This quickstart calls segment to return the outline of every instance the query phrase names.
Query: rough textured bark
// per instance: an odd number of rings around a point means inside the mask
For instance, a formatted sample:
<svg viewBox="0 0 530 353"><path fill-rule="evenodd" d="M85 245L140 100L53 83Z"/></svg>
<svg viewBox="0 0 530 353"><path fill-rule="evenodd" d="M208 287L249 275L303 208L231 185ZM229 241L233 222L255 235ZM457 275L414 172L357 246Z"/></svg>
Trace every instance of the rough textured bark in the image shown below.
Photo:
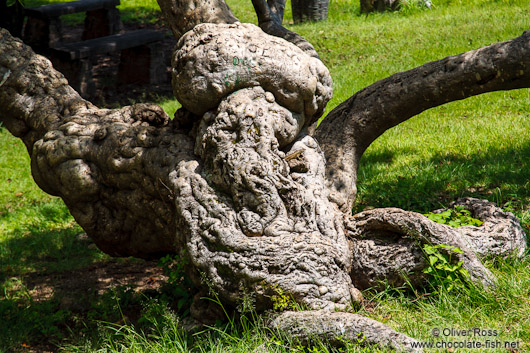
<svg viewBox="0 0 530 353"><path fill-rule="evenodd" d="M284 13L285 10L286 0L267 0L267 4L268 4L270 9L275 16L279 19L280 25L283 21Z"/></svg>
<svg viewBox="0 0 530 353"><path fill-rule="evenodd" d="M169 25L174 35L177 39L197 25L203 23L234 23L239 21L233 14L224 0L157 0L167 24Z"/></svg>
<svg viewBox="0 0 530 353"><path fill-rule="evenodd" d="M77 222L84 228L102 250L112 255L121 256L155 257L161 254L177 250L182 243L176 237L175 211L171 204L171 172L181 160L193 159L193 141L185 133L174 130L167 116L160 107L142 104L115 110L99 109L83 99L69 86L63 75L54 70L48 60L33 53L30 48L12 39L3 29L1 33L0 82L0 105L4 113L0 120L13 134L23 140L32 159L32 175L39 186L48 193L62 197Z"/></svg>
<svg viewBox="0 0 530 353"><path fill-rule="evenodd" d="M47 192L62 197L76 220L101 249L113 255L155 257L163 253L185 250L195 269L205 273L211 285L228 304L235 304L246 291L255 291L258 308L270 307L270 297L278 286L309 307L346 308L352 300L361 298L348 277L348 268L351 261L340 213L328 200L324 184L324 159L318 146L310 136L296 136L313 117L305 112L305 104L292 105L300 114L278 104L275 95L259 87L243 89L224 98L218 109L206 113L195 130L195 156L189 131L178 130L179 119L170 123L160 107L140 105L115 110L99 109L80 98L48 61L2 31L1 43L0 76L5 78L0 91L0 107L8 113L1 120L11 132L24 140L32 158L32 173L37 183ZM232 26L210 25L213 33L230 32ZM306 55L293 45L287 43L296 54ZM321 63L305 55L305 62ZM271 74L279 69L271 65ZM233 38L236 48L238 34Z"/></svg>
<svg viewBox="0 0 530 353"><path fill-rule="evenodd" d="M307 55L297 47L279 38L271 37L252 24L241 24L223 25L203 24L196 27L182 38L177 45L173 60L173 90L180 103L194 114L201 115L207 111L216 108L224 97L243 88L260 86L267 91L272 92L279 103L292 111L306 116L308 124L321 116L327 103L332 95L332 81L328 70L320 61Z"/></svg>
<svg viewBox="0 0 530 353"><path fill-rule="evenodd" d="M525 31L523 35L510 41L495 44L427 64L408 71L395 74L360 91L341 104L328 114L314 134L326 156L326 176L332 199L345 212L350 212L356 193L357 168L361 157L368 146L386 130L426 110L449 102L492 91L516 89L530 86L530 31Z"/></svg>
<svg viewBox="0 0 530 353"><path fill-rule="evenodd" d="M312 22L321 21L327 19L328 13L329 0L292 0L291 4L293 19L295 23Z"/></svg>
<svg viewBox="0 0 530 353"><path fill-rule="evenodd" d="M453 203L452 206L463 206L471 212L472 217L477 218L484 222L481 226L466 226L455 228L433 222L423 215L394 208L378 209L366 211L347 218L345 223L353 255L351 274L352 280L358 289L377 288L385 281L395 287L403 286L408 280L412 285L420 286L425 278L422 272L426 265L426 259L422 249L423 245L449 244L463 250L461 254L451 252L454 262L463 261L463 266L471 275L471 280L480 285L490 285L494 283L493 275L479 262L480 258L489 256L506 257L523 257L527 241L526 234L513 214L503 211L493 203L473 198L462 198ZM390 259L382 262L381 259Z"/></svg>
<svg viewBox="0 0 530 353"><path fill-rule="evenodd" d="M32 160L32 172L36 182L46 191L63 198L76 220L101 249L110 254L120 256L156 257L166 253L178 253L189 259L189 274L198 287L214 289L226 306L235 306L243 295L251 292L258 310L271 308L271 297L280 289L310 309L347 310L353 302L363 300L358 288L371 284L363 272L381 277L394 275L392 265L380 271L371 268L370 251L400 254L419 264L411 274L421 273L421 262L411 240L423 243L445 243L465 250L461 258L475 283L491 284L493 280L472 250L478 234L474 228L468 231L470 246L452 230L440 226L420 215L396 209L368 211L352 217L346 217L332 201L326 183L326 166L323 152L314 138L306 134L306 129L322 112L331 94L331 78L322 63L288 42L268 36L252 25L207 23L196 26L181 38L174 56L174 90L184 107L171 122L159 106L141 104L114 110L100 109L82 99L48 61L0 28L0 98L1 122L25 143ZM350 333L362 331L368 342L396 347L412 340L364 317L327 314L312 326L333 341L343 319ZM379 129L398 122L409 103L380 106L365 97L366 109L386 112L391 122L371 122ZM489 254L500 245L494 234L484 232L484 237L495 238L480 243L482 254ZM508 218L509 226L517 227L515 220L494 210L491 230ZM296 319L308 327L311 314L295 314ZM514 237L515 252L524 251L525 242ZM476 214L491 214L488 205L477 208ZM359 129L361 135L369 139L375 132ZM417 82L412 79L410 91L418 91ZM403 87L404 100L413 96ZM383 237L388 246L376 246ZM436 76L444 83L444 74L435 72ZM380 84L384 92L392 84ZM386 242L389 236L399 247ZM326 322L336 322L335 326L326 327ZM183 27L175 29L178 36Z"/></svg>
<svg viewBox="0 0 530 353"><path fill-rule="evenodd" d="M470 211L472 217L479 219L484 222L481 226L464 226L457 229L468 246L480 257L496 256L505 258L508 257L523 257L527 241L526 234L515 216L510 212L505 212L493 203L486 200L481 200L467 197L459 199L451 204L451 207L458 206L463 206Z"/></svg>
<svg viewBox="0 0 530 353"><path fill-rule="evenodd" d="M308 136L299 136L300 130L322 112L331 92L329 73L319 60L310 57L291 43L265 35L257 26L241 24L224 25L202 24L183 36L174 57L174 90L185 108L202 117L196 124L195 152L202 163L190 163L179 171L180 178L175 200L188 229L187 249L195 266L208 276L211 285L228 301L234 303L249 289L256 295L257 306L267 306L276 287L294 295L297 300L313 308L326 307L347 308L352 294L358 300L358 294L344 270L349 266L350 258L340 213L327 199L324 183L324 159L317 144Z"/></svg>
<svg viewBox="0 0 530 353"><path fill-rule="evenodd" d="M252 0L253 5L257 15L259 27L266 33L286 40L294 44L308 54L313 57L319 58L318 54L312 45L308 42L300 35L287 29L282 25L283 17L283 11L285 4L285 0L276 1Z"/></svg>

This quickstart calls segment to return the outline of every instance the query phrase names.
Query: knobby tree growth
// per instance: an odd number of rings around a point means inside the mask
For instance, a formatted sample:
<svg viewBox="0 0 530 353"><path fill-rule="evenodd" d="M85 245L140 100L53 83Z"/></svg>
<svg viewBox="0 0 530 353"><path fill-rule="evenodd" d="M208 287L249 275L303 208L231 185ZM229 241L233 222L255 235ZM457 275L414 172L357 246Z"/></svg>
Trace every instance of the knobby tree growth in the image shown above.
<svg viewBox="0 0 530 353"><path fill-rule="evenodd" d="M281 25L284 1L253 0L260 26L239 23L223 0L157 0L178 42L173 58L173 91L182 105L172 121L158 105L139 104L118 109L101 109L80 97L51 63L5 31L0 29L0 121L14 135L22 139L30 155L33 178L44 191L62 198L73 216L102 251L114 256L159 257L169 253L178 254L188 262L187 273L198 288L214 290L226 307L235 307L243 296L251 294L259 311L270 309L278 288L312 311L281 313L269 324L304 341L317 334L337 344L364 334L365 342L411 351L413 339L376 321L349 312L353 303L362 301L361 289L378 286L383 279L394 285L404 284L404 273L417 285L423 283L426 264L422 250L423 245L447 244L463 250L455 256L476 285L493 286L496 280L480 261L480 256L524 254L526 238L516 218L486 201L467 198L457 201L485 223L456 229L432 221L422 215L395 208L375 209L351 215L359 161L367 146L388 129L432 107L482 93L530 86L530 31L514 39L427 64L386 78L360 91L329 113L317 130L315 126L333 92L331 77L312 45ZM192 307L192 314L200 318L204 308L198 298Z"/></svg>

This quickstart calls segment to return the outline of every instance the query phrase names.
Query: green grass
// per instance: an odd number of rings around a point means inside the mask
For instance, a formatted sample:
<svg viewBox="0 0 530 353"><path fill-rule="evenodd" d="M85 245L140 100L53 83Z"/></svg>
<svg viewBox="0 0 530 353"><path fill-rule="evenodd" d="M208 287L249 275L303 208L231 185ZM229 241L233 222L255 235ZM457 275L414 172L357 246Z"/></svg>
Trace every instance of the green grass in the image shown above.
<svg viewBox="0 0 530 353"><path fill-rule="evenodd" d="M178 328L183 320L167 309L168 297L157 293L154 300L123 289L97 297L80 298L92 314L61 309L61 297L33 303L24 287L29 274L52 275L109 259L76 234L82 233L61 201L40 191L31 178L27 153L23 144L0 128L0 318L0 351L24 351L24 347L42 341L70 352L120 352L129 349L136 352L248 352L263 344L274 352L297 352L296 344L268 335L259 322L244 319L236 325L223 324L202 334L185 334ZM530 89L491 93L432 109L388 131L371 145L363 157L359 172L357 211L370 207L394 206L422 212L445 206L457 197L472 196L489 199L502 206L510 206L527 230L530 223L530 183L527 177L530 158ZM312 42L334 78L334 97L327 107L329 111L360 89L391 74L413 68L427 62L519 36L530 24L530 8L527 0L434 0L433 11L411 7L395 13L360 15L358 1L331 0L328 22L287 26ZM456 292L427 295L405 288L364 293L370 302L359 311L419 340L432 340L432 328L468 329L477 327L499 331L498 340L522 342L522 353L530 348L530 260L528 256L521 260L497 260L486 263L499 280L498 286L489 292L474 290L466 295ZM161 18L155 0L123 0L120 9L126 22L157 22ZM229 5L243 22L256 22L250 1L230 0ZM122 313L142 307L134 326L123 326ZM159 103L171 114L179 105L174 99ZM312 352L330 352L326 345L317 344ZM27 5L34 6L52 1L28 0ZM363 352L362 348L350 346L348 352ZM285 22L292 22L288 3ZM502 349L490 352L507 352Z"/></svg>
<svg viewBox="0 0 530 353"><path fill-rule="evenodd" d="M122 0L118 7L122 20L127 23L158 23L162 21L161 11L157 4L156 0ZM62 16L60 20L69 25L82 25L84 18L84 14L81 13ZM67 2L62 0L25 0L24 3L26 7L32 7L49 4Z"/></svg>

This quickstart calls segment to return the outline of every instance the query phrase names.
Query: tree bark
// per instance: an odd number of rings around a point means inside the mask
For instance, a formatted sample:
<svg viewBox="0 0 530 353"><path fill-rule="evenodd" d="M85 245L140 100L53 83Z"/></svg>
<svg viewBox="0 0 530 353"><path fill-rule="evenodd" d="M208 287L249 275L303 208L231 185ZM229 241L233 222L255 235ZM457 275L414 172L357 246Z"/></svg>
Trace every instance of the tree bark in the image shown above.
<svg viewBox="0 0 530 353"><path fill-rule="evenodd" d="M353 342L363 345L371 344L381 347L386 347L399 352L421 352L421 348L414 348L414 345L417 341L401 333L397 332L375 320L368 319L360 315L343 312L332 312L321 310L316 311L294 312L286 312L279 315L269 324L271 328L287 334L292 338L303 344L308 344L312 340L318 338L330 343L331 345L339 347L344 346L346 342Z"/></svg>
<svg viewBox="0 0 530 353"><path fill-rule="evenodd" d="M100 249L114 256L156 257L165 253L174 252L182 245L182 240L176 239L175 211L169 206L172 202L170 173L180 161L193 159L193 142L185 133L174 129L165 113L159 106L141 104L116 110L100 109L83 99L69 86L63 75L53 69L51 63L20 42L12 39L5 30L1 30L0 83L0 105L4 113L0 120L13 134L23 140L32 159L32 174L36 182L44 191L62 198L76 220L94 240Z"/></svg>
<svg viewBox="0 0 530 353"><path fill-rule="evenodd" d="M311 56L318 58L320 57L312 45L308 42L300 35L287 29L282 25L283 17L283 9L285 5L285 0L276 1L252 0L253 5L258 18L259 27L266 33L286 40L294 44Z"/></svg>
<svg viewBox="0 0 530 353"><path fill-rule="evenodd" d="M234 23L239 21L233 14L224 0L157 0L167 24L169 25L174 35L177 39L197 25L203 23Z"/></svg>
<svg viewBox="0 0 530 353"><path fill-rule="evenodd" d="M292 0L291 5L294 23L313 22L322 21L327 19L328 13L329 0Z"/></svg>
<svg viewBox="0 0 530 353"><path fill-rule="evenodd" d="M462 260L463 266L470 274L470 279L477 284L488 286L494 284L494 279L490 271L483 267L476 255L483 257L491 256L506 257L512 256L523 257L526 246L526 235L516 218L511 213L503 211L491 202L472 198L463 198L456 201L452 206L463 206L470 210L472 217L477 218L484 222L481 226L467 226L456 228L433 222L423 215L394 208L387 208L365 211L347 218L345 223L353 254L351 277L356 286L361 289L378 288L385 281L392 286L399 287L408 282L414 286L420 286L426 278L421 271L427 267L426 258L423 249L423 245L438 245L449 244L461 250L462 254L444 250L446 254L452 258L455 264ZM381 259L393 259L393 261L381 261Z"/></svg>
<svg viewBox="0 0 530 353"><path fill-rule="evenodd" d="M284 13L285 10L286 0L267 0L267 4L268 4L273 14L275 14L278 18L280 22L280 25L283 21Z"/></svg>
<svg viewBox="0 0 530 353"><path fill-rule="evenodd" d="M363 89L341 104L328 114L316 131L314 136L322 147L327 160L326 169L327 184L331 191L331 198L343 211L349 213L356 195L357 170L361 156L372 142L387 130L428 109L453 101L488 92L530 87L530 31L525 31L523 35L510 41L499 43L423 65L408 71L395 74Z"/></svg>

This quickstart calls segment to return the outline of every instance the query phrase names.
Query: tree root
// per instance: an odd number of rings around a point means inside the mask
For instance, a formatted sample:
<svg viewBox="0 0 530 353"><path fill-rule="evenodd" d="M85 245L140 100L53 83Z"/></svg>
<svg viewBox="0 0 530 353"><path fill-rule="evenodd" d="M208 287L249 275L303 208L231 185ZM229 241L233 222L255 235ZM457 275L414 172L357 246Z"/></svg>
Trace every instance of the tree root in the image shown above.
<svg viewBox="0 0 530 353"><path fill-rule="evenodd" d="M0 28L0 111L0 121L25 143L32 160L32 172L37 184L50 193L62 197L76 220L103 251L118 256L154 257L179 251L190 259L190 274L199 288L206 286L196 273L201 273L225 304L235 306L244 294L253 293L258 311L272 308L271 297L280 293L292 296L296 302L318 311L280 314L271 325L306 343L313 334L338 345L344 339L411 351L414 340L366 317L332 310L345 310L362 298L357 288L376 287L383 279L398 287L405 281L405 273L413 282L421 283L426 265L422 245L449 244L463 251L452 256L462 262L474 283L488 286L494 284L492 273L483 266L476 255L522 256L527 239L516 219L488 202L471 199L458 200L485 223L481 226L455 229L434 222L420 214L394 208L374 209L347 218L330 199L330 190L326 185L326 161L318 143L304 132L309 124L321 115L331 95L331 77L322 63L288 42L268 36L252 25L231 24L203 24L183 36L174 57L174 88L184 107L195 114L181 114L172 122L159 106L137 105L114 110L99 109L80 97L46 59L33 53L29 48ZM469 95L496 89L520 87L523 83L514 83L512 87L498 86L469 90ZM529 35L499 46L522 46ZM349 184L339 180L339 191L349 197ZM440 66L456 57L426 67L441 73ZM371 110L368 97L357 109ZM381 89L395 87L397 75ZM484 50L486 56L500 45ZM354 135L357 130L349 128L344 133ZM392 124L403 121L394 115ZM373 130L385 131L386 125ZM193 130L179 128L194 125Z"/></svg>
<svg viewBox="0 0 530 353"><path fill-rule="evenodd" d="M343 346L348 342L358 343L362 345L373 345L390 348L400 352L422 352L422 350L414 346L418 341L404 334L398 332L379 322L369 318L356 314L344 312L333 312L322 310L315 311L285 312L275 318L269 325L272 329L287 335L292 338L299 341L301 345L306 345L310 343L312 339L320 339L328 342L334 346Z"/></svg>
<svg viewBox="0 0 530 353"><path fill-rule="evenodd" d="M472 217L479 219L484 222L481 226L464 226L457 229L468 245L479 257L489 257L493 256L506 258L510 256L521 257L525 254L527 241L526 235L517 218L510 212L505 212L490 201L467 197L453 202L450 206L463 206L470 211Z"/></svg>

